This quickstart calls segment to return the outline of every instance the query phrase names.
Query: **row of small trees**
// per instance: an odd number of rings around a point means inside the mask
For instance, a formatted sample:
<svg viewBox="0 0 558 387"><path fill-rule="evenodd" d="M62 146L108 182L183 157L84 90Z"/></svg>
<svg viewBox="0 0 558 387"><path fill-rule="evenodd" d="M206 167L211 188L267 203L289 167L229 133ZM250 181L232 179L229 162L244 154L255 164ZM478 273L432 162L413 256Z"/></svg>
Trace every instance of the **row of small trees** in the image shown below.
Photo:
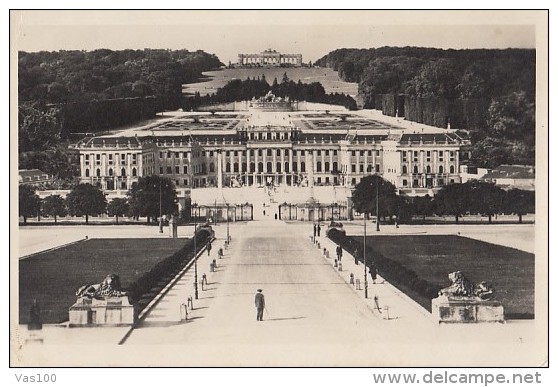
<svg viewBox="0 0 558 387"><path fill-rule="evenodd" d="M422 216L445 215L454 216L457 224L460 217L467 214L476 214L488 217L490 223L493 217L499 214L513 214L517 215L521 224L523 215L535 212L535 192L516 189L505 190L492 183L480 181L472 181L461 184L452 184L444 186L434 197L426 196L413 198L397 195L395 186L377 175L371 175L362 179L356 187L352 197L355 209L359 212L376 216L376 195L378 195L378 213L381 218L396 217L401 221L408 220L415 216Z"/></svg>
<svg viewBox="0 0 558 387"><path fill-rule="evenodd" d="M156 176L141 177L136 185L135 183L127 194L127 198L115 198L108 202L104 193L98 188L89 184L80 184L70 191L65 199L58 195L51 195L43 199L39 198L33 187L25 185L19 186L19 214L23 219L25 225L29 217L52 216L57 224L57 218L68 215L73 216L84 216L87 225L90 217L106 213L110 216L116 216L116 224L120 216L147 217L147 222L151 223L152 219L157 220L158 214L174 214L177 210L177 196L174 185L170 179L163 178Z"/></svg>

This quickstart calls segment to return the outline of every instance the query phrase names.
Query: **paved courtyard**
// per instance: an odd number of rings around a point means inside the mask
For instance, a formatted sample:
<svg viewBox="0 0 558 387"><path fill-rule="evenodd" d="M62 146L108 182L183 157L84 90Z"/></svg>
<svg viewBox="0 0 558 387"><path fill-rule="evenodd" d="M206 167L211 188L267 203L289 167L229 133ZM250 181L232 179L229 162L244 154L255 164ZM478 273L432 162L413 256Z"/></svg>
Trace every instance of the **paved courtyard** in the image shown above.
<svg viewBox="0 0 558 387"><path fill-rule="evenodd" d="M459 365L498 366L541 365L546 361L545 320L510 321L505 324L459 325L438 325L432 321L429 314L388 283L370 284L369 298L348 283L349 272L362 280L363 265L355 266L348 253L343 260L344 269L341 273L333 267L332 258L327 259L309 239L311 227L308 223L286 224L280 221L263 220L244 224L231 224L232 244L221 261L216 254L226 235L226 225L216 226L217 239L210 257L203 253L198 262L198 274L206 273L209 283L185 321L180 318L180 305L193 295L193 270L186 271L128 336L122 328L101 330L46 327L44 345L27 345L22 353L25 363L39 362L54 365L148 365L171 366L378 366ZM267 310L262 323L255 320L254 293L261 287L266 297ZM333 251L334 245L322 236L320 240L321 246ZM209 272L209 261L218 259L216 273ZM45 356L54 349L58 351L55 358ZM97 357L98 350L106 351L102 360ZM372 299L378 297L379 311Z"/></svg>

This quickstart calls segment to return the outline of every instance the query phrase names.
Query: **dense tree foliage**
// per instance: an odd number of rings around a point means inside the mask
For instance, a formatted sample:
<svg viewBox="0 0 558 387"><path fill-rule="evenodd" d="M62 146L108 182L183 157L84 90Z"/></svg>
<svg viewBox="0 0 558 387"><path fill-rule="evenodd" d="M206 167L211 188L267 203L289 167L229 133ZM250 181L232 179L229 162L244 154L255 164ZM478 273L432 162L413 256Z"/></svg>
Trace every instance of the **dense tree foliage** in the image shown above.
<svg viewBox="0 0 558 387"><path fill-rule="evenodd" d="M88 223L89 216L99 215L105 213L107 202L104 194L100 189L89 184L79 184L66 196L66 206L70 215L75 216L85 216L86 224Z"/></svg>
<svg viewBox="0 0 558 387"><path fill-rule="evenodd" d="M292 100L322 103L328 104L341 105L351 110L356 110L356 101L351 97L347 95L336 93L326 94L324 87L319 82L315 82L307 84L300 81L296 82L289 80L285 73L280 83L275 78L270 86L265 77L266 76L244 80L236 79L229 82L223 87L218 89L215 94L202 97L197 93L192 97L185 99L183 108L187 110L199 108L199 106L237 101L245 101L264 96L270 91L278 97L288 97Z"/></svg>
<svg viewBox="0 0 558 387"><path fill-rule="evenodd" d="M430 48L404 47L383 47L374 49L340 49L331 52L317 61L316 65L334 68L343 80L359 83L359 96L366 108L380 109L386 114L403 116L409 120L436 126L468 129L472 131L473 145L485 140L492 142L497 149L490 149L496 158L501 154L507 154L510 163L521 164L534 164L535 112L535 49L514 49L498 50L486 49L464 50L446 50ZM474 154L472 161L481 167L495 167L501 163L491 156L484 157L480 154ZM523 147L529 148L523 152L518 149Z"/></svg>
<svg viewBox="0 0 558 387"><path fill-rule="evenodd" d="M25 225L27 222L27 217L38 216L40 209L40 204L41 202L33 187L26 185L19 185L19 196L18 200L19 208L19 216L23 217L24 223Z"/></svg>
<svg viewBox="0 0 558 387"><path fill-rule="evenodd" d="M147 217L147 223L150 223L151 219L157 219L160 214L165 215L171 215L176 213L177 209L177 194L172 180L154 175L150 176L140 177L137 183L133 185L128 194L128 202L130 209L130 215L138 217Z"/></svg>
<svg viewBox="0 0 558 387"><path fill-rule="evenodd" d="M398 208L400 204L397 199L395 186L378 175L370 175L365 177L356 185L352 195L354 209L359 212L370 214L374 216L386 217L398 214ZM376 213L376 195L378 195L378 202L379 214Z"/></svg>
<svg viewBox="0 0 558 387"><path fill-rule="evenodd" d="M53 216L55 224L57 223L57 216L66 216L67 212L64 199L59 195L51 195L43 199L41 212L45 215L49 216Z"/></svg>
<svg viewBox="0 0 558 387"><path fill-rule="evenodd" d="M18 66L18 87L20 106L31 103L39 104L45 113L52 114L52 109L56 109L58 129L61 133L96 131L111 127L132 123L152 116L159 111L176 109L180 107L182 98L182 84L195 81L200 77L202 72L219 68L222 64L215 55L199 51L191 52L187 50L127 50L117 51L100 49L92 51L65 51L28 53L19 51Z"/></svg>
<svg viewBox="0 0 558 387"><path fill-rule="evenodd" d="M107 212L109 216L115 216L115 221L117 225L119 221L119 217L124 215L129 212L129 207L128 202L126 198L114 198L108 203L107 208Z"/></svg>

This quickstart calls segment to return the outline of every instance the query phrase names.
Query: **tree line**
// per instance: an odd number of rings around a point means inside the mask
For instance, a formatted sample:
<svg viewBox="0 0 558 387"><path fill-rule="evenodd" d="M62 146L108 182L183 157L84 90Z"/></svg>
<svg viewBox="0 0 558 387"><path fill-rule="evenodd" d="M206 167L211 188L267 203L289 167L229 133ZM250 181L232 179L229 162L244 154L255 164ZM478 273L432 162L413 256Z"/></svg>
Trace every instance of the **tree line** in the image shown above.
<svg viewBox="0 0 558 387"><path fill-rule="evenodd" d="M215 93L205 96L201 96L197 91L194 96L185 98L183 108L186 110L194 110L201 106L222 103L251 100L253 97L258 98L264 96L270 91L277 97L288 98L292 100L331 104L344 106L350 110L356 110L357 106L355 100L349 95L334 93L327 94L320 82L304 83L300 80L297 82L289 79L285 72L280 83L275 77L270 86L265 76L249 78L245 80L236 79L229 81L226 85L218 89Z"/></svg>
<svg viewBox="0 0 558 387"><path fill-rule="evenodd" d="M178 109L181 105L182 95L182 84L195 81L200 77L202 72L218 68L223 65L216 56L201 51L149 49L116 51L104 49L90 51L24 52L18 52L18 97L20 110L28 111L33 108L47 115L43 120L50 119L50 129L59 137L64 137L71 133L88 131L93 132L136 122L143 119L154 116L156 112ZM31 146L35 149L45 148L49 143L23 141L24 149ZM32 129L20 124L20 135Z"/></svg>
<svg viewBox="0 0 558 387"><path fill-rule="evenodd" d="M420 197L409 197L396 194L396 189L394 185L377 175L365 176L356 186L352 196L354 209L358 212L380 217L385 220L395 218L399 222L409 221L414 216L422 217L424 222L427 216L455 216L455 222L459 223L459 218L465 215L476 215L487 216L490 224L492 222L492 218L500 214L516 214L520 224L524 215L535 212L535 192L516 189L504 190L493 183L474 180L463 183L456 183L444 186L432 198L428 195ZM376 194L378 198L378 215L376 211Z"/></svg>
<svg viewBox="0 0 558 387"><path fill-rule="evenodd" d="M487 145L497 143L498 152L506 155L504 163L534 165L535 123L535 49L505 49L446 50L430 48L404 47L384 47L374 49L340 49L331 52L317 61L317 65L334 68L343 80L359 83L359 96L362 100L365 108L378 109L391 116L400 115L409 120L440 127L448 126L470 130L473 144L473 161L480 167L495 167L502 163L502 157L478 157Z"/></svg>
<svg viewBox="0 0 558 387"><path fill-rule="evenodd" d="M27 224L27 219L31 217L52 216L57 224L57 218L68 215L72 216L85 217L85 223L88 224L90 216L98 216L106 213L110 216L114 216L118 225L119 217L126 216L137 218L146 216L148 225L152 220L157 221L160 214L167 215L174 215L177 211L177 194L172 180L157 176L147 176L140 178L127 193L127 198L115 198L108 202L104 193L97 187L87 183L78 184L69 192L65 199L58 195L51 195L41 200L32 186L24 185L19 185L19 216L23 217L23 223Z"/></svg>

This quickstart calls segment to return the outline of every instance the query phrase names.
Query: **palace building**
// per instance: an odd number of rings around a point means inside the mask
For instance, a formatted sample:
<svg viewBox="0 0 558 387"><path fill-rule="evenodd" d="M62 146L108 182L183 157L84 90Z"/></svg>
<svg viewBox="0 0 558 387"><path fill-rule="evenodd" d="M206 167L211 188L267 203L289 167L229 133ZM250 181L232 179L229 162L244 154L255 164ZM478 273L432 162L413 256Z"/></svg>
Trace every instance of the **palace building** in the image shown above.
<svg viewBox="0 0 558 387"><path fill-rule="evenodd" d="M268 49L260 53L254 54L238 54L238 65L243 67L248 66L277 66L302 67L302 54L284 54L271 49Z"/></svg>
<svg viewBox="0 0 558 387"><path fill-rule="evenodd" d="M307 186L310 170L315 185L353 187L364 177L370 174L379 174L395 185L400 195L432 195L444 185L460 181L459 149L468 142L457 131L395 122L378 114L372 118L369 112L336 112L324 109L300 111L263 109L257 104L249 104L248 110L218 113L176 113L173 118L160 121L147 127L127 130L115 135L86 138L71 147L79 152L81 181L96 185L104 190L126 192L141 176L160 175L173 180L179 193L186 194L191 188L216 186L218 179L218 160L222 160L223 185L231 187L262 186L272 184L276 186Z"/></svg>

